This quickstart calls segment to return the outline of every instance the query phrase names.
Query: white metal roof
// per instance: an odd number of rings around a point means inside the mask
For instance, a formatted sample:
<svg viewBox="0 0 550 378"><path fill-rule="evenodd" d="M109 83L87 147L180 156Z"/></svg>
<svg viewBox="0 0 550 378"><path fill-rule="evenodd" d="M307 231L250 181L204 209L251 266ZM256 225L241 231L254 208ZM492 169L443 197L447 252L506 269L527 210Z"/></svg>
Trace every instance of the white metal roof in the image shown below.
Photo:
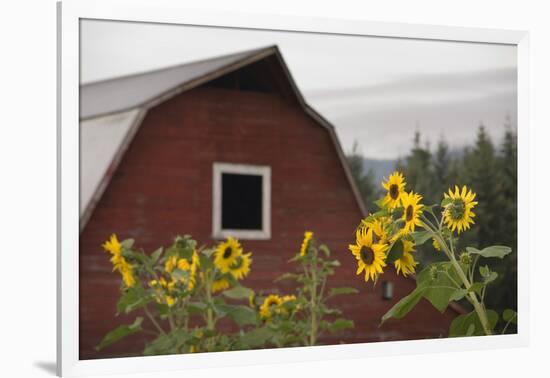
<svg viewBox="0 0 550 378"><path fill-rule="evenodd" d="M268 48L252 50L211 59L193 62L148 72L136 74L85 84L80 87L80 119L86 119L131 109L138 107L165 93L181 85L201 78L211 73L244 61L248 62L249 58L255 57L262 58L261 52L272 53L274 48L269 46Z"/></svg>
<svg viewBox="0 0 550 378"><path fill-rule="evenodd" d="M128 111L96 118L81 122L80 129L80 212L81 216L92 199L101 181L106 175L116 153L120 149L122 144L132 125L138 116L139 110L135 109Z"/></svg>

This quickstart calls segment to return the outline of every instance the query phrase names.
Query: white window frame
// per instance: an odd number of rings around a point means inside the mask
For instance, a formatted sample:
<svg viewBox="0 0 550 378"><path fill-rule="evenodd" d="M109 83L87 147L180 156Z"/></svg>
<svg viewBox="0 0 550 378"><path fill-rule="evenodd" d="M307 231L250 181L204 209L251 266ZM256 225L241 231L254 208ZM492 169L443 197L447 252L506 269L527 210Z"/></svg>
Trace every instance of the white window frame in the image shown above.
<svg viewBox="0 0 550 378"><path fill-rule="evenodd" d="M235 238L249 240L269 240L271 237L271 166L250 165L215 162L213 165L213 170L212 191L213 195L212 208L212 236L216 239L222 239L231 236ZM256 175L262 177L262 230L255 230L222 229L222 173Z"/></svg>

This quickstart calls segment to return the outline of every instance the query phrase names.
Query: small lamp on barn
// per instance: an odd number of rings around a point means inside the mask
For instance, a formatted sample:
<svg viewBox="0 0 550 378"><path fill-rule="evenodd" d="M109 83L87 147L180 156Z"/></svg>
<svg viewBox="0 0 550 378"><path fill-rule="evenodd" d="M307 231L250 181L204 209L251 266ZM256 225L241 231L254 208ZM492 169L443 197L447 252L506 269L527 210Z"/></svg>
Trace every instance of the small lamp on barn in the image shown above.
<svg viewBox="0 0 550 378"><path fill-rule="evenodd" d="M393 282L389 281L383 281L382 284L382 298L385 300L391 300L393 297Z"/></svg>

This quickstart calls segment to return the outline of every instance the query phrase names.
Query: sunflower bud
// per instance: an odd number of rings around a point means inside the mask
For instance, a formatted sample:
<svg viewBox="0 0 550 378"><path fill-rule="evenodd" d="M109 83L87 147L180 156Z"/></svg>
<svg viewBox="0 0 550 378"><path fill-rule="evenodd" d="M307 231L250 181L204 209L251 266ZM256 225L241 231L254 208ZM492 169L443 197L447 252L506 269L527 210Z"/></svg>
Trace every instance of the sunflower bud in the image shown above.
<svg viewBox="0 0 550 378"><path fill-rule="evenodd" d="M460 264L461 263L465 265L469 265L472 261L470 254L466 252L462 252L459 257Z"/></svg>

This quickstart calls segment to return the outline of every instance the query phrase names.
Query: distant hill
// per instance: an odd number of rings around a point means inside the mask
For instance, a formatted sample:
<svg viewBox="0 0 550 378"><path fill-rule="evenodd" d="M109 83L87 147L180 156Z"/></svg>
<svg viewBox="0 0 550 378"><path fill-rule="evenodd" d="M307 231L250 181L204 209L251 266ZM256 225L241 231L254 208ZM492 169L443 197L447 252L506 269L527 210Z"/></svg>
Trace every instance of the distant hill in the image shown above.
<svg viewBox="0 0 550 378"><path fill-rule="evenodd" d="M388 178L387 177L391 174L395 167L396 160L381 160L377 159L363 158L363 167L365 174L370 170L372 170L375 179L377 184L378 184L382 181L384 177Z"/></svg>

